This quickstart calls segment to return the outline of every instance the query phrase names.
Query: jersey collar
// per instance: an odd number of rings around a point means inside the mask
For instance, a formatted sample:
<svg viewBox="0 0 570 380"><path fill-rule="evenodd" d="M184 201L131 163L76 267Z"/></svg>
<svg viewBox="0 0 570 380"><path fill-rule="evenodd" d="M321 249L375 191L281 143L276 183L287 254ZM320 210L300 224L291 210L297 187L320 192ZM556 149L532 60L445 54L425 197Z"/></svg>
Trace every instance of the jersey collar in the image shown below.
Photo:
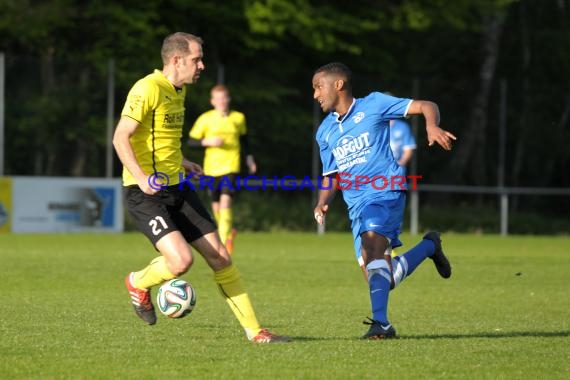
<svg viewBox="0 0 570 380"><path fill-rule="evenodd" d="M336 121L340 123L344 121L348 116L351 112L356 102L356 98L353 98L353 100L349 108L344 116L341 121L339 113L335 112L332 113L335 118Z"/></svg>

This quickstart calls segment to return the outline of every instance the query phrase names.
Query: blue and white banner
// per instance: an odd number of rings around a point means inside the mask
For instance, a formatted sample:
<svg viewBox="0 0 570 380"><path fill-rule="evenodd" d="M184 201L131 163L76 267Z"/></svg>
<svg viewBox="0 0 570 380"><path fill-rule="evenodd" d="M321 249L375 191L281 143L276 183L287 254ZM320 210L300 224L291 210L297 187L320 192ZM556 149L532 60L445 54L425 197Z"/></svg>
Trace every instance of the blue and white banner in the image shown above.
<svg viewBox="0 0 570 380"><path fill-rule="evenodd" d="M29 232L119 232L123 231L124 222L120 179L67 178L59 177L16 177L11 177L11 204L8 214L12 232L22 233Z"/></svg>

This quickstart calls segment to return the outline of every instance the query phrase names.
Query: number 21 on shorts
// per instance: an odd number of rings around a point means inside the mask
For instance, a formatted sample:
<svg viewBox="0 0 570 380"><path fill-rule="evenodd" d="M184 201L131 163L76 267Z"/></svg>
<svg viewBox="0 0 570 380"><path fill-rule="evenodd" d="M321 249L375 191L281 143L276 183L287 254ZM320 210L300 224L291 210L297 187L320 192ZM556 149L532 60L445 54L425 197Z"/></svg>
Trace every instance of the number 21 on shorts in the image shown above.
<svg viewBox="0 0 570 380"><path fill-rule="evenodd" d="M149 225L151 228L152 232L155 236L161 233L163 230L168 228L167 224L161 216L157 216L155 217L149 221Z"/></svg>

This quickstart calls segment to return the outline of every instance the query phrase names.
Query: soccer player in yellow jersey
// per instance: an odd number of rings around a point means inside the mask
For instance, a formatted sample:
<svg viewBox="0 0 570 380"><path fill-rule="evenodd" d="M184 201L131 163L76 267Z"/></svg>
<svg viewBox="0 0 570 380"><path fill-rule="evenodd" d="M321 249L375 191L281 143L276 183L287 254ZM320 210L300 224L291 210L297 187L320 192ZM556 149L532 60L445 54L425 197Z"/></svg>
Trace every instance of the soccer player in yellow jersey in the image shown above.
<svg viewBox="0 0 570 380"><path fill-rule="evenodd" d="M230 254L233 252L234 242L237 230L233 228L232 198L235 192L236 184L236 177L240 170L241 153L245 155L249 174L255 174L257 167L254 159L249 150L245 117L243 113L230 109L231 100L229 90L225 85L217 85L211 89L211 104L215 108L200 115L189 133L191 146L200 145L206 147L204 162L204 174L215 178L209 191L212 199L212 210L217 221L221 239Z"/></svg>
<svg viewBox="0 0 570 380"><path fill-rule="evenodd" d="M124 195L127 209L140 230L146 235L160 255L154 259L142 270L130 273L125 280L136 314L149 325L156 324L156 316L150 293L151 287L184 274L189 270L194 260L192 248L200 253L214 272L214 279L226 301L244 329L249 340L258 343L285 341L289 338L276 335L260 327L240 276L218 235L214 221L204 207L193 190L184 180L185 173L201 173L200 166L185 159L181 151L181 142L184 111L185 85L195 83L204 69L201 38L180 31L165 38L161 52L164 69L157 70L135 83L129 93L114 135L113 143L123 166Z"/></svg>

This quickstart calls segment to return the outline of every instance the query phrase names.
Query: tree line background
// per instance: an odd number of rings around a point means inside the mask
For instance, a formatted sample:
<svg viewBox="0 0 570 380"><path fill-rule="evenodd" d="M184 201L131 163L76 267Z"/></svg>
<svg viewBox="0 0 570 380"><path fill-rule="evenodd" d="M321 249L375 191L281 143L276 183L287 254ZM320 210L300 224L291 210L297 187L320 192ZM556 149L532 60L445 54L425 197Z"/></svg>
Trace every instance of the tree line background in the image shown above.
<svg viewBox="0 0 570 380"><path fill-rule="evenodd" d="M103 176L105 172L105 121L107 61L112 58L116 64L115 114L118 120L126 94L136 80L162 66L159 53L163 37L174 31L186 31L203 37L206 69L199 83L188 88L186 133L198 115L209 108L209 89L222 77L231 90L234 108L246 113L251 143L258 162L260 175L310 175L314 120L311 78L315 68L331 61L342 61L352 68L355 78L355 96L363 96L372 90L388 91L399 96L433 100L441 106L442 126L460 137L451 153L427 146L422 121L418 130L417 169L424 183L495 186L497 178L500 81L506 82L507 102L506 186L570 187L570 150L565 146L570 137L570 0L443 0L355 1L265 0L195 1L181 0L84 2L76 0L17 1L0 0L0 50L6 54L6 175ZM517 197L510 208L549 217L548 222L570 209L565 197ZM496 197L431 195L432 203L484 207L497 201ZM200 162L203 152L184 148L186 155ZM114 176L120 175L120 164L115 156ZM557 230L570 232L567 224Z"/></svg>

